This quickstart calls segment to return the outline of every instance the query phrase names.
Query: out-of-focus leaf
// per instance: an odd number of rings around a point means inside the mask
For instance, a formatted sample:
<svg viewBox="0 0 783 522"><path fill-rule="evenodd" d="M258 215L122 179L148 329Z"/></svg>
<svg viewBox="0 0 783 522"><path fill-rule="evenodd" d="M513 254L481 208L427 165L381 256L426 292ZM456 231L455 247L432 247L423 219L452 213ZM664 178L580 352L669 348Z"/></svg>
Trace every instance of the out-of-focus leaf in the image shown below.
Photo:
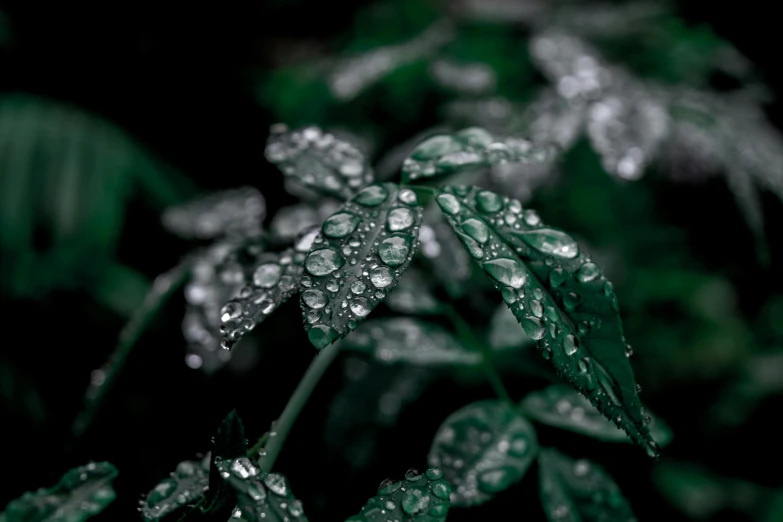
<svg viewBox="0 0 783 522"><path fill-rule="evenodd" d="M223 305L220 311L221 330L223 335L222 348L229 349L241 338L269 316L279 306L296 293L302 274L305 254L310 248L318 232L318 227L311 227L301 232L293 247L279 253L260 252L245 260L240 260L232 270L241 276L234 279L243 285L235 294L236 296Z"/></svg>
<svg viewBox="0 0 783 522"><path fill-rule="evenodd" d="M242 520L252 522L307 522L307 518L304 514L302 503L294 497L287 479L279 473L267 473L260 470L248 458L243 457L231 460L217 460L217 466L222 477L235 492L237 499L237 504L229 520Z"/></svg>
<svg viewBox="0 0 783 522"><path fill-rule="evenodd" d="M444 474L440 469L432 467L422 474L414 469L408 470L403 481L384 480L378 488L376 496L370 499L358 514L348 518L345 522L386 522L390 520L398 520L404 522L432 522L445 521L450 503L451 486L444 478Z"/></svg>
<svg viewBox="0 0 783 522"><path fill-rule="evenodd" d="M340 205L339 202L330 198L324 198L316 204L301 203L286 207L281 208L274 216L270 225L270 232L277 238L284 240L293 240L299 233L313 226L319 226L324 220L337 211Z"/></svg>
<svg viewBox="0 0 783 522"><path fill-rule="evenodd" d="M236 410L232 410L223 420L213 440L209 470L209 486L201 506L198 507L202 513L207 513L223 518L230 513L236 499L231 488L224 481L219 468L219 463L245 457L247 450L247 442L242 421Z"/></svg>
<svg viewBox="0 0 783 522"><path fill-rule="evenodd" d="M457 298L466 294L468 289L468 282L473 275L473 264L468 254L454 236L447 221L435 205L430 205L425 209L423 223L419 232L420 247L417 254L429 268L429 272L440 282L452 298Z"/></svg>
<svg viewBox="0 0 783 522"><path fill-rule="evenodd" d="M427 139L416 147L402 165L403 173L411 180L434 177L480 167L509 162L532 163L542 163L554 156L556 149L548 146L537 146L525 139L513 137L503 139L497 138L484 129L477 127L470 127L451 135L437 135Z"/></svg>
<svg viewBox="0 0 783 522"><path fill-rule="evenodd" d="M519 328L519 323L512 311L506 305L502 304L496 310L491 319L489 329L488 338L490 346L496 350L503 350L520 348L534 344L534 341L526 334L524 330Z"/></svg>
<svg viewBox="0 0 783 522"><path fill-rule="evenodd" d="M429 465L442 468L446 479L455 488L451 494L451 501L454 506L468 506L481 504L489 500L496 494L519 482L536 456L538 449L538 442L532 425L511 406L499 401L488 400L470 404L450 415L443 423L436 434L428 456Z"/></svg>
<svg viewBox="0 0 783 522"><path fill-rule="evenodd" d="M19 498L10 502L3 513L5 522L81 522L100 513L115 499L116 495L111 483L118 473L115 467L107 462L98 462L85 465L68 471L55 486L47 489L42 488L34 492L27 492Z"/></svg>
<svg viewBox="0 0 783 522"><path fill-rule="evenodd" d="M585 459L573 460L553 449L541 448L539 461L540 494L545 513L551 522L561 522L565 520L583 520L587 522L616 521L634 522L636 519L627 500L623 496L618 486L602 467Z"/></svg>
<svg viewBox="0 0 783 522"><path fill-rule="evenodd" d="M12 362L4 357L0 359L0 405L8 417L17 415L30 418L36 423L41 424L47 421L47 410L35 383L32 379L18 368L14 366Z"/></svg>
<svg viewBox="0 0 783 522"><path fill-rule="evenodd" d="M440 305L438 301L431 292L426 278L422 272L414 268L409 268L400 280L398 284L392 292L391 291L384 302L388 307L397 312L413 315L427 315L438 314L440 310Z"/></svg>
<svg viewBox="0 0 783 522"><path fill-rule="evenodd" d="M180 462L170 477L163 480L151 490L140 504L142 518L146 522L155 522L165 520L179 520L181 515L186 511L186 507L202 499L209 488L209 472L211 455L207 454L201 460L187 461Z"/></svg>
<svg viewBox="0 0 783 522"><path fill-rule="evenodd" d="M542 423L586 435L600 440L612 442L631 442L626 433L603 417L587 399L577 391L570 387L561 385L553 385L543 390L530 393L521 401L520 406L521 411L530 418ZM671 441L673 435L670 428L659 418L648 413L650 421L648 424L653 438L661 448L665 446Z"/></svg>
<svg viewBox="0 0 783 522"><path fill-rule="evenodd" d="M290 177L306 187L326 195L348 200L363 187L373 181L373 172L364 156L355 146L340 140L316 127L307 127L291 132L285 124L275 124L271 128L265 151L266 158L272 163L278 166L286 177Z"/></svg>
<svg viewBox="0 0 783 522"><path fill-rule="evenodd" d="M453 336L440 326L411 318L410 317L374 319L362 325L343 343L343 349L369 353L377 360L387 363L405 363L420 366L470 366L479 364L481 359L480 353L468 350Z"/></svg>
<svg viewBox="0 0 783 522"><path fill-rule="evenodd" d="M328 412L324 437L327 444L342 455L354 469L362 469L372 462L379 434L385 429L394 426L405 407L417 400L435 379L435 369L404 365L391 365L350 355L344 361L344 382L340 391L335 395Z"/></svg>
<svg viewBox="0 0 783 522"><path fill-rule="evenodd" d="M132 268L118 263L107 265L100 279L92 289L91 294L94 299L107 308L124 317L130 317L142 304L151 286L150 281L142 274Z"/></svg>
<svg viewBox="0 0 783 522"><path fill-rule="evenodd" d="M396 284L408 266L417 246L422 211L413 190L400 188L390 183L369 185L343 205L340 210L325 221L304 262L305 275L301 279L301 306L309 339L318 350L335 341L347 335L368 315Z"/></svg>
<svg viewBox="0 0 783 522"><path fill-rule="evenodd" d="M474 187L447 187L435 198L464 246L493 282L530 337L537 341L542 355L549 359L564 379L587 396L606 417L613 420L652 456L657 455L657 449L644 422L632 367L628 360L627 347L618 310L619 306L611 284L597 265L582 252L575 240L563 231L543 225L537 215L523 209L520 202Z"/></svg>
<svg viewBox="0 0 783 522"><path fill-rule="evenodd" d="M266 202L259 191L251 187L241 187L211 194L187 203L167 209L162 218L162 225L171 233L189 239L213 239L224 236L257 236L261 231L261 225L266 213Z"/></svg>

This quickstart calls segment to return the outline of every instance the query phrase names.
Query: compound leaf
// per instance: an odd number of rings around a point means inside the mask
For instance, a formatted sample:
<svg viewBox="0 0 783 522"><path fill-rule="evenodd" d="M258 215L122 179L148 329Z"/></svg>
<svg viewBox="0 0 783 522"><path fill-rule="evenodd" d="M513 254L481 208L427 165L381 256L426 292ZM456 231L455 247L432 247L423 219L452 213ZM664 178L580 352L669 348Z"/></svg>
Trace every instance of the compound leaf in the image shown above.
<svg viewBox="0 0 783 522"><path fill-rule="evenodd" d="M455 488L450 499L454 506L468 506L481 504L489 500L496 494L519 482L536 456L538 448L537 438L533 426L511 406L496 400L474 402L450 415L441 426L436 434L428 456L429 464L443 469L446 478Z"/></svg>
<svg viewBox="0 0 783 522"><path fill-rule="evenodd" d="M423 475L414 469L408 470L403 481L394 481L387 479L381 483L377 491L377 495L369 500L358 514L347 519L346 522L384 522L391 520L406 522L435 522L444 521L448 512L451 492L451 486L444 478L444 474L439 468L431 467Z"/></svg>
<svg viewBox="0 0 783 522"><path fill-rule="evenodd" d="M653 457L659 450L645 423L619 314L619 305L612 286L595 263L581 251L576 241L563 231L543 225L535 211L523 209L520 202L480 188L460 186L443 188L436 200L465 248L493 282L529 337L537 341L542 355L552 363L564 379L590 399L600 412L623 429Z"/></svg>
<svg viewBox="0 0 783 522"><path fill-rule="evenodd" d="M42 488L34 492L27 492L17 499L10 501L0 518L4 522L81 522L103 511L116 497L111 483L118 473L115 467L107 462L98 462L75 468L65 473L56 485L47 489Z"/></svg>
<svg viewBox="0 0 783 522"><path fill-rule="evenodd" d="M394 287L402 274L407 268L418 244L418 233L422 217L422 211L413 190L402 189L391 183L370 185L357 194L324 222L304 262L305 275L301 279L301 306L309 339L316 348L320 349L345 336L359 324Z"/></svg>
<svg viewBox="0 0 783 522"><path fill-rule="evenodd" d="M540 495L547 518L552 522L574 521L599 522L636 522L629 504L620 491L618 486L602 467L583 459L574 461L553 449L542 448L539 460Z"/></svg>

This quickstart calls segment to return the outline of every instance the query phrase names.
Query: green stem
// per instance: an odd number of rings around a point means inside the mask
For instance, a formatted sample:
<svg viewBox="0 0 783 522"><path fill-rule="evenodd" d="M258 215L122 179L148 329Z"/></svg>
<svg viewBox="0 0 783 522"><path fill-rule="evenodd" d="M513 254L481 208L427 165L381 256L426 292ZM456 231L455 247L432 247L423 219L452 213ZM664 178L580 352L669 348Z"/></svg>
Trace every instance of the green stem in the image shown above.
<svg viewBox="0 0 783 522"><path fill-rule="evenodd" d="M442 311L449 317L460 338L467 342L473 349L481 352L482 368L490 384L499 398L504 401L512 405L514 404L499 375L491 363L491 353L487 348L485 343L480 342L473 333L469 325L451 304L441 304Z"/></svg>
<svg viewBox="0 0 783 522"><path fill-rule="evenodd" d="M153 283L144 300L142 305L134 314L119 334L119 343L107 362L99 369L92 371L92 381L87 390L83 409L72 424L72 432L75 437L80 437L91 423L109 391L115 383L124 366L127 359L143 333L167 300L186 280L190 272L191 259L188 258L172 269L158 276Z"/></svg>
<svg viewBox="0 0 783 522"><path fill-rule="evenodd" d="M263 455L259 459L259 466L262 470L267 472L271 470L294 423L316 386L327 369L339 353L339 343L333 343L322 350L316 355L288 401L279 419L275 422L267 440Z"/></svg>

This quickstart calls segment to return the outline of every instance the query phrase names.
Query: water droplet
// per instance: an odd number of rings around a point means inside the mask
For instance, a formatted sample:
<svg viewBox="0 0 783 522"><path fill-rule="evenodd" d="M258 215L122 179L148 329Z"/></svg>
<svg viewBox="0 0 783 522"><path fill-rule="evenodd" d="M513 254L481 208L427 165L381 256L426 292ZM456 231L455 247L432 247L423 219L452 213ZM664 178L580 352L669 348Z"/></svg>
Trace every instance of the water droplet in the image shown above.
<svg viewBox="0 0 783 522"><path fill-rule="evenodd" d="M315 239L319 235L320 227L314 226L309 229L301 233L301 234L296 241L294 247L296 251L301 252L308 252L310 249Z"/></svg>
<svg viewBox="0 0 783 522"><path fill-rule="evenodd" d="M563 303L566 311L570 312L574 311L581 301L581 297L577 294L573 292L569 292L563 296Z"/></svg>
<svg viewBox="0 0 783 522"><path fill-rule="evenodd" d="M339 290L339 286L337 282L334 280L330 280L326 285L326 287L327 291L332 292L337 292Z"/></svg>
<svg viewBox="0 0 783 522"><path fill-rule="evenodd" d="M446 154L461 150L462 145L450 136L446 135L436 135L420 143L411 153L411 158L421 161L436 159Z"/></svg>
<svg viewBox="0 0 783 522"><path fill-rule="evenodd" d="M303 505L301 501L295 499L289 504L288 511L291 516L298 517L304 515Z"/></svg>
<svg viewBox="0 0 783 522"><path fill-rule="evenodd" d="M330 344L333 340L337 338L338 334L333 328L325 325L314 325L308 332L308 337L311 343L319 350Z"/></svg>
<svg viewBox="0 0 783 522"><path fill-rule="evenodd" d="M314 276L322 276L330 274L344 265L345 261L341 255L331 248L326 248L312 251L307 257L305 261L305 268L307 272Z"/></svg>
<svg viewBox="0 0 783 522"><path fill-rule="evenodd" d="M443 473L441 469L434 467L430 467L432 468L427 469L426 474L427 478L434 481L435 480L439 480L443 477Z"/></svg>
<svg viewBox="0 0 783 522"><path fill-rule="evenodd" d="M373 285L377 288L385 288L391 285L393 281L393 277L391 271L386 267L379 267L371 271L370 276L370 280Z"/></svg>
<svg viewBox="0 0 783 522"><path fill-rule="evenodd" d="M238 477L245 479L249 477L254 476L258 474L258 470L249 459L245 457L241 457L234 460L231 464L230 468L232 473Z"/></svg>
<svg viewBox="0 0 783 522"><path fill-rule="evenodd" d="M466 128L456 133L455 137L472 146L477 146L483 148L489 146L494 140L493 136L486 130L480 127L475 127Z"/></svg>
<svg viewBox="0 0 783 522"><path fill-rule="evenodd" d="M412 209L401 207L392 210L389 214L386 221L387 227L391 232L401 231L409 228L413 225L415 217Z"/></svg>
<svg viewBox="0 0 783 522"><path fill-rule="evenodd" d="M409 491L402 497L401 506L404 512L409 515L413 515L425 511L430 501L430 498L428 494L417 489Z"/></svg>
<svg viewBox="0 0 783 522"><path fill-rule="evenodd" d="M418 203L416 195L412 190L408 189L402 189L399 193L398 198L401 202L412 206Z"/></svg>
<svg viewBox="0 0 783 522"><path fill-rule="evenodd" d="M587 283L597 278L600 274L600 270L598 266L594 263L590 262L585 262L578 270L576 276L579 281L583 283Z"/></svg>
<svg viewBox="0 0 783 522"><path fill-rule="evenodd" d="M525 317L521 322L523 328L529 337L534 340L542 340L546 333L546 328L539 319L532 317Z"/></svg>
<svg viewBox="0 0 783 522"><path fill-rule="evenodd" d="M432 485L432 492L434 496L440 499L444 500L448 500L450 496L451 492L451 487L447 482L443 481L438 481Z"/></svg>
<svg viewBox="0 0 783 522"><path fill-rule="evenodd" d="M381 260L387 265L391 267L396 267L400 266L406 261L410 251L410 236L390 236L383 241L379 246L378 250L378 254Z"/></svg>
<svg viewBox="0 0 783 522"><path fill-rule="evenodd" d="M517 436L512 438L509 444L508 453L512 456L517 458L521 458L525 457L528 453L530 446L528 440L523 436Z"/></svg>
<svg viewBox="0 0 783 522"><path fill-rule="evenodd" d="M524 213L524 220L527 225L532 226L536 226L540 224L541 220L537 213L533 210L528 209Z"/></svg>
<svg viewBox="0 0 783 522"><path fill-rule="evenodd" d="M405 475L405 479L412 482L419 481L422 477L422 476L418 469L412 468L406 471Z"/></svg>
<svg viewBox="0 0 783 522"><path fill-rule="evenodd" d="M321 291L317 289L308 289L302 293L302 298L306 305L311 308L315 309L319 309L324 307L328 303L328 299L325 294Z"/></svg>
<svg viewBox="0 0 783 522"><path fill-rule="evenodd" d="M388 194L387 189L381 185L370 185L358 193L352 200L357 203L367 207L375 207L386 201Z"/></svg>
<svg viewBox="0 0 783 522"><path fill-rule="evenodd" d="M578 339L574 335L568 334L563 339L563 346L565 353L569 356L573 356L576 352L578 348L579 343Z"/></svg>
<svg viewBox="0 0 783 522"><path fill-rule="evenodd" d="M632 346L629 344L627 344L625 350L625 355L630 358L634 353Z"/></svg>
<svg viewBox="0 0 783 522"><path fill-rule="evenodd" d="M542 317L544 312L544 308L542 304L539 300L532 300L530 303L530 309L533 315L538 318Z"/></svg>
<svg viewBox="0 0 783 522"><path fill-rule="evenodd" d="M541 228L539 229L524 231L513 231L512 233L518 236L531 247L546 255L551 255L567 259L573 259L579 255L579 247L575 240L563 231L551 228Z"/></svg>
<svg viewBox="0 0 783 522"><path fill-rule="evenodd" d="M378 488L378 493L381 495L387 495L391 494L400 489L401 485L401 482L396 482L388 478L381 482Z"/></svg>
<svg viewBox="0 0 783 522"><path fill-rule="evenodd" d="M437 196L436 201L444 213L451 215L457 215L461 210L461 205L458 200L454 195L445 193L447 194L441 194Z"/></svg>
<svg viewBox="0 0 783 522"><path fill-rule="evenodd" d="M221 310L221 321L225 323L237 318L241 315L242 311L242 305L233 301L226 304Z"/></svg>
<svg viewBox="0 0 783 522"><path fill-rule="evenodd" d="M362 294L366 290L366 286L364 282L360 281L355 281L351 286L351 292L354 294L358 295Z"/></svg>
<svg viewBox="0 0 783 522"><path fill-rule="evenodd" d="M354 299L350 306L351 310L354 314L358 316L363 317L369 314L371 310L370 305L366 298L360 297Z"/></svg>
<svg viewBox="0 0 783 522"><path fill-rule="evenodd" d="M480 490L486 493L494 493L502 491L508 488L513 481L513 473L510 473L508 469L500 468L501 469L487 470L478 475L478 486Z"/></svg>
<svg viewBox="0 0 783 522"><path fill-rule="evenodd" d="M288 489L285 478L281 475L276 473L270 473L264 477L263 482L271 491L277 495L282 496L286 496L288 493Z"/></svg>
<svg viewBox="0 0 783 522"><path fill-rule="evenodd" d="M552 270L549 275L550 283L553 287L557 287L561 285L566 279L566 275L562 268L557 268Z"/></svg>
<svg viewBox="0 0 783 522"><path fill-rule="evenodd" d="M354 231L362 220L361 216L347 212L339 212L328 218L323 224L322 228L324 236L331 238L343 238L354 232Z"/></svg>
<svg viewBox="0 0 783 522"><path fill-rule="evenodd" d="M264 288L272 288L280 279L282 270L281 266L275 263L267 263L259 266L253 274L253 280L255 285Z"/></svg>
<svg viewBox="0 0 783 522"><path fill-rule="evenodd" d="M451 170L473 165L477 165L482 163L482 156L476 152L468 151L456 151L443 156L436 161L436 166L441 169L446 170Z"/></svg>
<svg viewBox="0 0 783 522"><path fill-rule="evenodd" d="M464 221L461 225L466 234L479 243L482 244L486 243L489 237L489 232L488 228L484 222L475 218L471 218Z"/></svg>
<svg viewBox="0 0 783 522"><path fill-rule="evenodd" d="M492 278L501 283L516 289L521 288L525 283L527 276L527 271L523 264L517 260L509 258L499 258L482 263L482 267Z"/></svg>
<svg viewBox="0 0 783 522"><path fill-rule="evenodd" d="M503 199L497 194L493 192L485 190L477 192L475 199L478 210L485 213L495 213L502 209L503 205Z"/></svg>

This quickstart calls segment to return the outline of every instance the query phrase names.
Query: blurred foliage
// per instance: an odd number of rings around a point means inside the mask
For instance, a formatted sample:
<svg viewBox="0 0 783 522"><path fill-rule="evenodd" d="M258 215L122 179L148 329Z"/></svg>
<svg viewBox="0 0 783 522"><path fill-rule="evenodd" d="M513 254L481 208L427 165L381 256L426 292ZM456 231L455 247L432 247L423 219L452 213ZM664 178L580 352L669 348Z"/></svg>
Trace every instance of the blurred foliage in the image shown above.
<svg viewBox="0 0 783 522"><path fill-rule="evenodd" d="M357 143L381 176L396 174L410 150L427 136L471 124L527 132L523 111L546 83L528 51L531 34L552 22L582 35L612 64L620 64L645 81L743 96L762 109L772 97L759 70L721 35L663 3L472 0L448 1L382 0L365 5L328 6L342 14L332 26L315 14L313 25L301 28L305 2L269 2L265 25L290 18L269 36L247 37L248 59L217 80L228 87L216 94L186 67L170 66L178 59L195 68L214 59L200 50L230 39L235 29L221 17L212 33L178 42L181 13L160 20L165 29L138 29L139 63L165 51L139 81L184 101L176 109L140 112L148 124L131 129L109 111L58 100L77 99L67 76L36 90L4 78L0 98L0 286L10 332L0 359L0 403L11 441L7 463L18 479L0 494L0 506L42 485L54 483L62 470L92 459L108 459L120 469L117 500L96 520L137 520L133 499L201 450L225 411L237 407L249 433L260 434L282 409L311 352L296 305L289 303L240 345L229 363L210 376L183 363L187 348L182 336L182 298L161 308L106 402L110 404L82 439L71 441L67 433L93 369L107 358L125 318L141 304L153 278L199 242L168 239L159 223L162 210L196 195L197 186L226 189L243 184L257 187L267 199L269 222L294 199L283 190L283 177L262 160L264 129L279 120L293 127L314 123ZM755 254L755 243L725 183L676 163L652 162L644 178L630 183L609 175L589 140L582 137L545 173L484 169L465 175L463 182L494 183L522 193L545 221L571 232L614 283L643 401L670 426L675 436L658 463L647 463L635 451L544 426L537 433L542 444L600 464L619 486L639 520L779 520L783 509L777 417L783 402L783 276L778 228L783 219L781 202L762 189L754 211L765 214L771 264L762 266ZM361 345L329 372L291 434L279 463L313 520L345 519L374 494L373 484L412 465L424 466L428 448L446 413L493 394L475 368L433 369L375 360ZM421 252L414 261L437 312L425 307L434 332L453 326L437 307L446 302L470 320L470 327L495 348L511 393L518 399L552 384L552 377L526 339L513 347L490 287L451 255L425 213ZM449 511L449 521L496 519L525 505L524 517L543 521L533 474L528 472L518 486L477 509ZM21 56L34 69L43 54L24 54L36 25L12 8L0 12L0 66ZM357 90L335 91L335 75L362 62L369 52L386 63ZM378 322L419 302L415 292L373 315ZM131 87L111 102L133 113ZM102 71L103 60L85 53L83 71ZM170 87L157 76L171 68L181 83ZM96 31L92 47L115 41ZM308 219L323 220L324 214L309 207ZM406 349L391 337L386 350ZM296 37L275 39L288 28ZM84 84L83 93L104 87ZM39 44L55 50L57 41ZM205 66L203 76L219 74Z"/></svg>

